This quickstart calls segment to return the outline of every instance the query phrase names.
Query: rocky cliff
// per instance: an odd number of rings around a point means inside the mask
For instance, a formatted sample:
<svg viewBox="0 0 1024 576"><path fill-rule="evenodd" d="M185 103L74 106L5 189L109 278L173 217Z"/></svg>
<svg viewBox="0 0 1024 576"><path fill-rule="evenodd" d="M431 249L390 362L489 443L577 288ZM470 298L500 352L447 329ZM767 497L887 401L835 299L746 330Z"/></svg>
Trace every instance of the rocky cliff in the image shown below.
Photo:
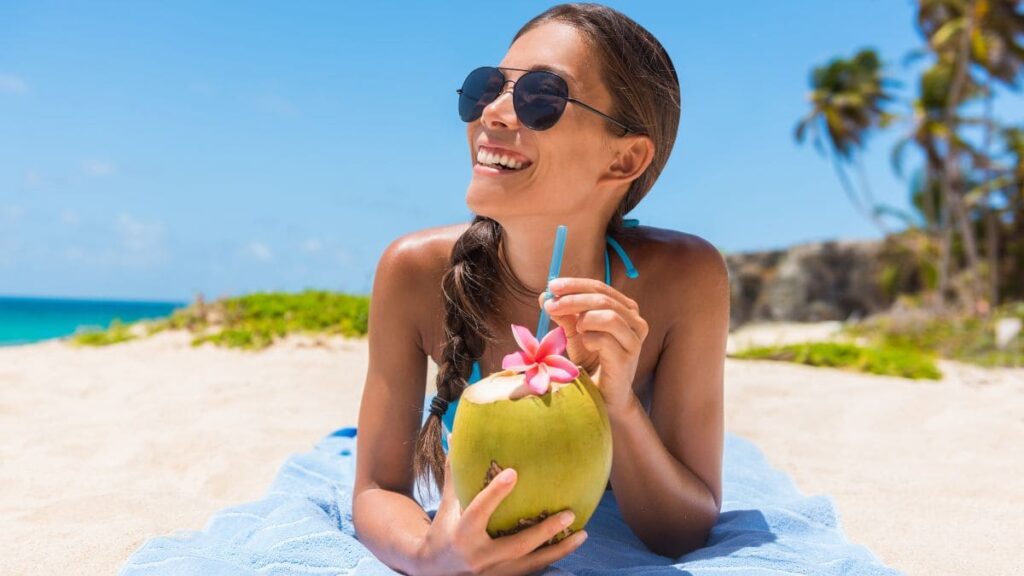
<svg viewBox="0 0 1024 576"><path fill-rule="evenodd" d="M783 250L727 254L726 260L730 275L731 297L731 328L753 321L804 321L845 320L851 317L859 317L887 308L892 302L880 285L882 241L829 241L799 245Z"/></svg>

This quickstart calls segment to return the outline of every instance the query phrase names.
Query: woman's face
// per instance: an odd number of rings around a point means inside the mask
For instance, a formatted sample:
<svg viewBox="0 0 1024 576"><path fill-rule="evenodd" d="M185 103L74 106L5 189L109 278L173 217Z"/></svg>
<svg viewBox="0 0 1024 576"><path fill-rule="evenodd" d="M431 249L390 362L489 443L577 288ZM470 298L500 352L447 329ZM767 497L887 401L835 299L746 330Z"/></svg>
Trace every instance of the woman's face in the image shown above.
<svg viewBox="0 0 1024 576"><path fill-rule="evenodd" d="M567 102L563 114L554 126L544 131L534 131L520 124L513 106L512 83L506 83L504 92L484 109L481 118L467 124L467 134L473 171L467 194L467 205L473 213L502 221L513 217L537 215L548 217L563 214L579 216L580 211L602 218L607 217L618 203L617 191L597 183L614 159L613 135L608 132L608 120L571 102ZM516 40L498 66L525 69L540 65L549 66L568 83L569 95L607 114L611 108L611 96L599 78L596 59L591 56L582 36L570 25L549 21L529 31ZM478 151L493 147L512 151L511 156L528 161L524 168L514 171L498 171L478 165ZM526 72L505 70L506 80L515 81Z"/></svg>

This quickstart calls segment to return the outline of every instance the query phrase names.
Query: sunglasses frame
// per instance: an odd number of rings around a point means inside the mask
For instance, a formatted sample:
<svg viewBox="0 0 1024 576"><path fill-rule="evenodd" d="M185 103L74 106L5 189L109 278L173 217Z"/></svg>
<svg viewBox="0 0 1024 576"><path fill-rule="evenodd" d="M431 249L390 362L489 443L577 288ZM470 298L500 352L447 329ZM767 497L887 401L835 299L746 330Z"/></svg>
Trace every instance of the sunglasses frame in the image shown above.
<svg viewBox="0 0 1024 576"><path fill-rule="evenodd" d="M467 75L467 79L477 70L481 68L489 68L498 71L501 75L503 80L500 90L493 100L484 105L484 107L491 104L504 94L506 84L512 82L513 86L512 90L514 102L515 91L518 85L519 80L530 74L546 74L557 77L566 87L566 94L563 98L568 102L572 102L581 106L588 110L601 116L626 130L626 134L633 133L639 133L639 131L632 128L595 108L575 98L569 96L568 89L568 82L556 73L546 70L536 70L489 66L482 66L472 71ZM508 80L503 70L517 71L526 72L516 80ZM555 124L542 130L551 129L561 118L564 113L564 106ZM455 93L462 95L463 90L460 87ZM516 111L517 119L520 114ZM527 128L534 129L524 124Z"/></svg>

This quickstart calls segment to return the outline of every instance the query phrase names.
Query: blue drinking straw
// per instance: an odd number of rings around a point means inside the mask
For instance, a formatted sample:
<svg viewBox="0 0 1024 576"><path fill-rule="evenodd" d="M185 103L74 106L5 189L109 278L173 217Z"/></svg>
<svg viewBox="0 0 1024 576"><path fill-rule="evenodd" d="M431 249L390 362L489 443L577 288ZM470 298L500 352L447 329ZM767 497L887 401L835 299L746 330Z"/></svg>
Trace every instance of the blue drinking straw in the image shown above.
<svg viewBox="0 0 1024 576"><path fill-rule="evenodd" d="M566 239L567 229L566 225L558 225L556 233L556 237L548 275L548 283L559 277ZM539 341L548 330L549 317L545 309L542 304L536 337ZM554 296L547 288L544 297L545 302Z"/></svg>

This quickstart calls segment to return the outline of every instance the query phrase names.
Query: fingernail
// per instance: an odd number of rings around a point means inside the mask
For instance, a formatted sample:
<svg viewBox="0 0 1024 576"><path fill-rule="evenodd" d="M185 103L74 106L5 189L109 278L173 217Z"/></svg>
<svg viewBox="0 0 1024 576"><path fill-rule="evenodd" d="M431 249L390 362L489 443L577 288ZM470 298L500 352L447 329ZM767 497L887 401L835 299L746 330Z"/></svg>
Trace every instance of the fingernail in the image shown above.
<svg viewBox="0 0 1024 576"><path fill-rule="evenodd" d="M587 538L588 536L587 532L583 531L578 533L579 534L578 539L578 543L582 544Z"/></svg>
<svg viewBox="0 0 1024 576"><path fill-rule="evenodd" d="M574 521L575 517L574 513L570 511L564 511L559 514L559 519L563 527L570 525Z"/></svg>
<svg viewBox="0 0 1024 576"><path fill-rule="evenodd" d="M558 290L564 287L564 281L560 279L554 279L549 282L548 287L552 290Z"/></svg>
<svg viewBox="0 0 1024 576"><path fill-rule="evenodd" d="M513 482L516 476L515 470L510 468L506 468L499 474L498 479L499 482L507 484Z"/></svg>

